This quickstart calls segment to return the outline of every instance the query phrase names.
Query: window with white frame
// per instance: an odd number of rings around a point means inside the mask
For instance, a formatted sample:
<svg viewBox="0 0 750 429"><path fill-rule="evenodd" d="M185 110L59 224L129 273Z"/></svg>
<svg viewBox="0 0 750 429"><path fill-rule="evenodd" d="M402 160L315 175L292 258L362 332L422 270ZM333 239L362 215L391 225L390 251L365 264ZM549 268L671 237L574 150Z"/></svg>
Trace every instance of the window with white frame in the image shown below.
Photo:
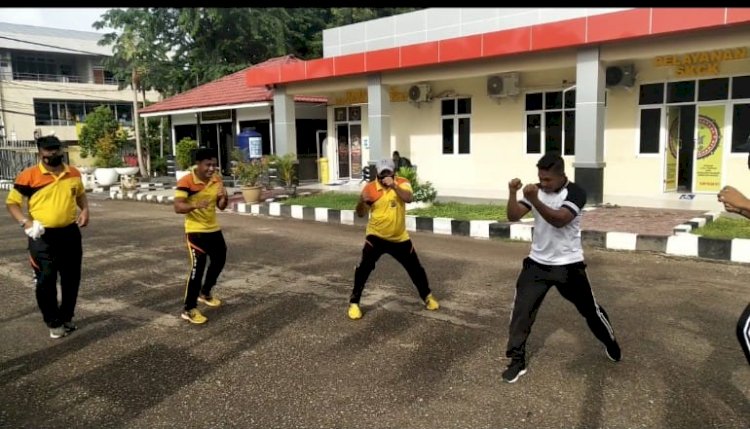
<svg viewBox="0 0 750 429"><path fill-rule="evenodd" d="M679 81L674 82L645 84L639 86L639 113L640 117L639 142L639 154L658 154L660 150L660 140L664 105L721 101L725 102L731 100L732 129L731 146L731 153L750 152L750 75L742 76Z"/></svg>
<svg viewBox="0 0 750 429"><path fill-rule="evenodd" d="M527 93L525 99L526 154L540 154L555 151L564 155L575 155L575 90L565 91L554 91Z"/></svg>
<svg viewBox="0 0 750 429"><path fill-rule="evenodd" d="M471 98L450 98L441 100L442 140L442 154L469 154L471 147L470 143L471 129Z"/></svg>

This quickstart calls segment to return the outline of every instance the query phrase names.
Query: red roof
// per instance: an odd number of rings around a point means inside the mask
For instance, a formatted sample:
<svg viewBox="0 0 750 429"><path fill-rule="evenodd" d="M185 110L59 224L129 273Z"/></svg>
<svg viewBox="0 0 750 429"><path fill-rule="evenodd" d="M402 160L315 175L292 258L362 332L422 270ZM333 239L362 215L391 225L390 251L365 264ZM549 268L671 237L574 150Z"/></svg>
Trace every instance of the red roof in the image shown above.
<svg viewBox="0 0 750 429"><path fill-rule="evenodd" d="M267 89L265 85L259 86L247 86L245 78L248 71L256 67L265 67L271 65L277 66L302 61L290 55L271 59L202 85L148 106L140 110L139 113L149 113L218 106L227 106L257 102L267 102L273 100L273 89ZM326 103L328 98L309 96L294 96L295 102L319 103Z"/></svg>

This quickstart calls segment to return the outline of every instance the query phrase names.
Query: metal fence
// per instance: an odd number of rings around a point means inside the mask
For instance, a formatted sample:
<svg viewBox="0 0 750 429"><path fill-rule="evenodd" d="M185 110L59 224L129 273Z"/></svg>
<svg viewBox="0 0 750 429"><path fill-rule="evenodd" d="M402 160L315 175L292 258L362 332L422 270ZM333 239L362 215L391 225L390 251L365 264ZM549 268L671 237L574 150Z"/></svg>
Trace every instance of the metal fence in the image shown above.
<svg viewBox="0 0 750 429"><path fill-rule="evenodd" d="M17 175L22 170L37 163L37 149L35 141L0 141L0 179L13 180Z"/></svg>

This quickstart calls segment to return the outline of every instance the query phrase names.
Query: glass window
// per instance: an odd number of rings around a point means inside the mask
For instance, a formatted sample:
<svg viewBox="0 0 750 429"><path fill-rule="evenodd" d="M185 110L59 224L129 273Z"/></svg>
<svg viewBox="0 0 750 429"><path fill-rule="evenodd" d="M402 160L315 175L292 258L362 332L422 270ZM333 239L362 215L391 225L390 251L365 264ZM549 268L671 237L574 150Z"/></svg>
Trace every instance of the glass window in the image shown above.
<svg viewBox="0 0 750 429"><path fill-rule="evenodd" d="M459 115L464 114L471 114L471 99L467 98L457 99L457 112Z"/></svg>
<svg viewBox="0 0 750 429"><path fill-rule="evenodd" d="M661 108L653 108L651 109L641 109L640 114L640 143L639 152L642 154L655 154L659 153L659 148L661 121Z"/></svg>
<svg viewBox="0 0 750 429"><path fill-rule="evenodd" d="M541 154L541 114L530 114L526 116L526 152L529 154Z"/></svg>
<svg viewBox="0 0 750 429"><path fill-rule="evenodd" d="M442 123L443 137L443 154L453 154L453 141L454 129L453 127L454 123L454 119L443 119Z"/></svg>
<svg viewBox="0 0 750 429"><path fill-rule="evenodd" d="M689 81L671 82L667 84L667 103L694 102L695 100L695 81L691 80Z"/></svg>
<svg viewBox="0 0 750 429"><path fill-rule="evenodd" d="M352 106L354 107L349 107L349 120L352 121L360 121L361 119L361 107L359 106Z"/></svg>
<svg viewBox="0 0 750 429"><path fill-rule="evenodd" d="M51 121L50 104L48 101L40 101L34 100L34 105L35 125L52 125Z"/></svg>
<svg viewBox="0 0 750 429"><path fill-rule="evenodd" d="M734 77L732 80L732 98L735 99L750 98L750 76L741 76L739 77Z"/></svg>
<svg viewBox="0 0 750 429"><path fill-rule="evenodd" d="M750 104L735 104L733 107L732 137L731 148L732 153L739 152L750 152Z"/></svg>
<svg viewBox="0 0 750 429"><path fill-rule="evenodd" d="M470 118L466 117L458 118L458 154L470 154Z"/></svg>
<svg viewBox="0 0 750 429"><path fill-rule="evenodd" d="M470 144L471 130L470 128L471 98L459 98L457 99L444 99L441 101L443 148L443 154L470 154Z"/></svg>
<svg viewBox="0 0 750 429"><path fill-rule="evenodd" d="M562 111L545 112L545 136L544 140L545 144L545 153L553 151L562 154L562 138L563 130Z"/></svg>
<svg viewBox="0 0 750 429"><path fill-rule="evenodd" d="M526 100L526 111L534 111L543 110L543 93L537 93L529 94L527 93L525 98Z"/></svg>
<svg viewBox="0 0 750 429"><path fill-rule="evenodd" d="M650 84L640 85L639 92L639 105L654 104L664 104L664 83L659 83L657 84Z"/></svg>
<svg viewBox="0 0 750 429"><path fill-rule="evenodd" d="M443 99L441 103L441 115L443 116L450 115L454 115L455 113L455 99Z"/></svg>
<svg viewBox="0 0 750 429"><path fill-rule="evenodd" d="M559 91L531 94L526 94L526 111L541 111L543 114L526 114L526 154L540 154L543 146L545 152L554 151L564 155L575 155L575 104L576 94L575 90L570 90L564 93ZM545 102L543 108L541 102Z"/></svg>
<svg viewBox="0 0 750 429"><path fill-rule="evenodd" d="M715 79L706 79L698 81L698 101L724 100L728 99L729 85L729 78L717 78Z"/></svg>
<svg viewBox="0 0 750 429"><path fill-rule="evenodd" d="M556 92L549 92L545 93L545 104L544 108L547 110L552 109L562 109L562 91L558 91Z"/></svg>
<svg viewBox="0 0 750 429"><path fill-rule="evenodd" d="M334 111L335 120L336 122L340 122L347 121L347 109L342 107L340 108L335 108Z"/></svg>

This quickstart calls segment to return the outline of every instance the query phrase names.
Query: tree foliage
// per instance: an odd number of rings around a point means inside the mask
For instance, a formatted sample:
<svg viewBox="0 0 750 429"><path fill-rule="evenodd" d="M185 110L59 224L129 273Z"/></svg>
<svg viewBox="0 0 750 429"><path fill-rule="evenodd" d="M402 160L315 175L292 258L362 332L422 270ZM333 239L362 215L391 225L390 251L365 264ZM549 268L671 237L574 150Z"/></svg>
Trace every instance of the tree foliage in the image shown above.
<svg viewBox="0 0 750 429"><path fill-rule="evenodd" d="M85 158L90 155L96 158L99 154L98 151L99 147L97 143L104 138L110 139L112 144L116 146L118 150L124 144L126 137L120 128L119 124L110 108L106 106L99 106L94 111L87 115L83 126L80 133L79 142L81 149L81 156Z"/></svg>
<svg viewBox="0 0 750 429"><path fill-rule="evenodd" d="M109 28L116 30L104 35L99 44L113 46L114 54L104 65L125 85L130 84L133 71L137 72L139 89L154 89L167 96L182 92L274 57L291 54L303 60L322 57L322 31L325 29L412 11L417 8L202 8L143 8L109 9L93 26L98 29Z"/></svg>

